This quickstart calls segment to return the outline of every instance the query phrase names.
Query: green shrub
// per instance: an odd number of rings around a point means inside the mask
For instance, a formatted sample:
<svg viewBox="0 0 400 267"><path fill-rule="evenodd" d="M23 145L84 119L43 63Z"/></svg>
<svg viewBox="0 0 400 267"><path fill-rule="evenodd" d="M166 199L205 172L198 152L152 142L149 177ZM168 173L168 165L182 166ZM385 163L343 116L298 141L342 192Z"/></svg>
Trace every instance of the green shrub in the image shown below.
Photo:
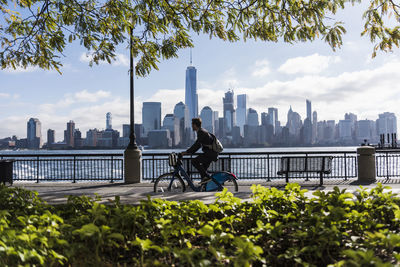
<svg viewBox="0 0 400 267"><path fill-rule="evenodd" d="M389 266L398 264L400 257L400 199L380 184L375 189L367 190L362 187L354 194L335 188L330 192L316 191L308 198L298 184L288 184L284 190L253 185L252 201L245 202L226 191L218 193L216 201L208 206L199 200L176 202L150 198L137 205L122 205L118 197L108 205L100 203L100 198L70 196L67 204L52 206L42 201L36 193L18 188L10 188L0 185L0 266L34 265L57 266L62 265L83 266L263 266Z"/></svg>

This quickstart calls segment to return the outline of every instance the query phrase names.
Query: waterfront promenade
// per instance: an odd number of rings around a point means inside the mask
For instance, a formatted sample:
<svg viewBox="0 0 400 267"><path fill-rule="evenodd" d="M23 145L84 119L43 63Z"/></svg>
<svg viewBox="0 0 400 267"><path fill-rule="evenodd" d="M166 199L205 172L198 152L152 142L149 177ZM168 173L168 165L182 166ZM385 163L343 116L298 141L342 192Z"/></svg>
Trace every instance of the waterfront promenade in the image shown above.
<svg viewBox="0 0 400 267"><path fill-rule="evenodd" d="M201 200L205 203L212 203L215 199L215 192L197 192L189 191L182 193L153 193L153 183L130 184L114 183L74 183L76 184L59 182L49 183L27 183L17 182L12 186L37 191L40 197L51 204L56 204L65 203L68 195L82 196L82 195L94 197L96 193L101 197L103 203L107 203L116 196L120 196L122 203L129 204L137 204L142 200L147 199L148 194L152 198L159 198L176 201L185 200ZM340 189L346 189L350 192L354 192L360 187L355 181L340 181L336 180L331 182L327 181L323 186L317 186L313 184L302 181L298 181L302 188L309 190L306 195L311 197L313 192L317 190L330 191L337 185ZM267 187L275 187L279 189L284 189L285 183L268 183L264 181L241 181L239 184L239 192L235 192L234 195L246 201L251 200L251 188L251 183L260 184ZM376 181L391 187L393 192L400 193L400 182L397 178L386 181L386 179L379 179ZM377 183L362 185L363 187L370 188L376 187Z"/></svg>

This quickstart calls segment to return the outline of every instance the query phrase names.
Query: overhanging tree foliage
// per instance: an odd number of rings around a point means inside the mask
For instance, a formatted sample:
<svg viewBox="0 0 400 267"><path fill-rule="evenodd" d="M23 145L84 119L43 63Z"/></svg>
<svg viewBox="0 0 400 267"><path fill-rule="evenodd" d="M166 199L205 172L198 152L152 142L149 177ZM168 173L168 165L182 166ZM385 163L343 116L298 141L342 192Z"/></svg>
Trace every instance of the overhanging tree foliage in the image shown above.
<svg viewBox="0 0 400 267"><path fill-rule="evenodd" d="M92 55L92 63L103 61L111 62L115 56L117 45L127 44L131 34L133 39L132 55L139 58L135 73L143 77L156 67L160 59L166 59L177 56L177 51L182 48L193 47L192 34L206 34L213 38L218 38L232 42L249 39L278 42L312 41L318 38L324 39L333 49L342 46L342 37L346 31L342 23L334 19L334 15L347 4L356 4L362 0L229 0L120 0L47 0L43 1L29 0L0 0L0 60L1 68L36 66L45 69L59 69L62 65L60 60L68 43L78 40ZM365 26L362 35L367 35L375 45L373 55L379 50L388 51L399 45L400 33L398 24L400 20L400 6L393 0L370 0L370 5L364 14Z"/></svg>

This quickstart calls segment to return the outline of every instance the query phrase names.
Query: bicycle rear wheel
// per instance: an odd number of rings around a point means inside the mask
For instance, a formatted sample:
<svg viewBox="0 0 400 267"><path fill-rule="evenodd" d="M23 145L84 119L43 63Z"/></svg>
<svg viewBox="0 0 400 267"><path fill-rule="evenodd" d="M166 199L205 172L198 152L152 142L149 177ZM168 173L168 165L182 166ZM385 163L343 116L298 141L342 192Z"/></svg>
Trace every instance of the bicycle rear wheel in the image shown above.
<svg viewBox="0 0 400 267"><path fill-rule="evenodd" d="M225 181L223 185L223 187L228 189L228 191L233 192L238 192L238 185L236 180L233 176L231 179Z"/></svg>
<svg viewBox="0 0 400 267"><path fill-rule="evenodd" d="M157 178L155 181L154 186L154 192L176 192L176 193L180 192L184 192L186 188L185 185L184 181L182 179L179 175L173 175L173 173L165 173ZM171 185L171 182L172 178L173 180Z"/></svg>

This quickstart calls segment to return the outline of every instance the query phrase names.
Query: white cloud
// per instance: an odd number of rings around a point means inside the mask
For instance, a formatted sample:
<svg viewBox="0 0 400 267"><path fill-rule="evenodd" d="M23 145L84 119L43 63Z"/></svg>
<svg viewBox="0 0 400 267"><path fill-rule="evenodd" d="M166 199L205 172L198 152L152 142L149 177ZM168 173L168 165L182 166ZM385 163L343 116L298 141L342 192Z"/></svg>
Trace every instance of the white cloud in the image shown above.
<svg viewBox="0 0 400 267"><path fill-rule="evenodd" d="M263 77L269 74L271 71L270 69L268 60L258 60L260 61L256 61L254 69L252 73L252 76L259 77Z"/></svg>
<svg viewBox="0 0 400 267"><path fill-rule="evenodd" d="M123 54L119 53L116 53L116 55L115 60L111 62L111 65L114 66L129 66L129 61L128 57ZM82 53L79 59L81 63L88 63L92 60L93 56L91 53ZM109 64L105 61L100 61L99 64Z"/></svg>
<svg viewBox="0 0 400 267"><path fill-rule="evenodd" d="M6 93L0 93L0 98L9 98L10 96L10 94Z"/></svg>
<svg viewBox="0 0 400 267"><path fill-rule="evenodd" d="M200 80L199 82L198 80L198 88L201 89L214 88L212 89L219 88L226 88L233 89L238 87L236 86L239 86L238 74L235 68L231 67L223 72L219 76L214 82L204 81Z"/></svg>
<svg viewBox="0 0 400 267"><path fill-rule="evenodd" d="M117 53L116 55L116 59L112 64L112 65L119 66L129 66L129 61L128 57L127 57L123 54L121 54Z"/></svg>
<svg viewBox="0 0 400 267"><path fill-rule="evenodd" d="M108 91L105 91L101 90L93 92L90 92L86 90L82 90L73 94L68 94L64 95L64 97L55 103L48 103L42 104L38 107L41 112L48 113L53 113L57 111L58 110L69 107L74 104L79 103L95 103L100 101L100 100L109 98L112 94Z"/></svg>
<svg viewBox="0 0 400 267"><path fill-rule="evenodd" d="M18 94L14 94L4 93L0 93L0 99L3 98L3 99L7 99L11 98L13 99L17 99L21 96Z"/></svg>
<svg viewBox="0 0 400 267"><path fill-rule="evenodd" d="M328 68L332 64L337 63L341 61L340 57L336 56L323 56L316 53L310 56L302 57L297 57L286 60L286 62L279 67L278 71L288 74L295 74L299 73L308 74L317 74Z"/></svg>
<svg viewBox="0 0 400 267"><path fill-rule="evenodd" d="M111 93L108 91L106 91L100 90L93 93L86 91L88 90L84 90L74 94L74 99L79 102L96 102L101 99L110 97Z"/></svg>
<svg viewBox="0 0 400 267"><path fill-rule="evenodd" d="M29 66L25 68L22 67L18 67L15 69L10 68L2 69L3 72L9 74L14 74L27 73L39 71L41 69L38 67Z"/></svg>

